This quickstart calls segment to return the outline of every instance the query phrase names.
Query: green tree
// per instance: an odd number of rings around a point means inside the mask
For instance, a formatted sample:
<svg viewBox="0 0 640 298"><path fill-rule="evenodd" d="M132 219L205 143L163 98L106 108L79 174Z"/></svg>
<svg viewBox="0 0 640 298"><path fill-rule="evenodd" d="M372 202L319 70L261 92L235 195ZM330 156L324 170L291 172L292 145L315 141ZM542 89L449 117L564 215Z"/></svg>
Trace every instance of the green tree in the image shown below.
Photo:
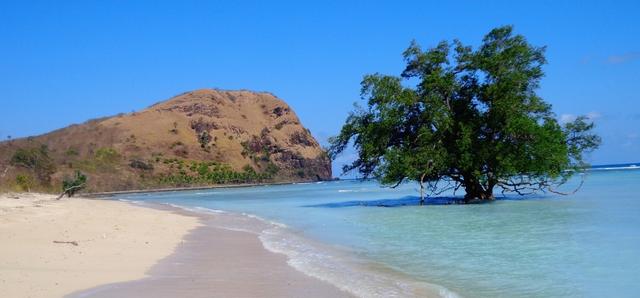
<svg viewBox="0 0 640 298"><path fill-rule="evenodd" d="M49 185L51 181L51 175L57 170L54 162L50 157L48 148L45 144L40 146L25 148L18 148L14 153L10 161L11 164L15 166L25 168L33 172L36 176L39 182L44 185Z"/></svg>
<svg viewBox="0 0 640 298"><path fill-rule="evenodd" d="M71 197L77 192L86 187L87 178L84 174L79 171L75 171L74 177L70 178L64 178L62 185L62 193L59 198L65 195Z"/></svg>
<svg viewBox="0 0 640 298"><path fill-rule="evenodd" d="M593 126L585 116L563 126L557 121L550 105L536 94L543 72L542 67L545 63L545 48L530 45L522 35L514 35L511 25L494 29L486 35L478 50L457 41L440 43L435 47L424 51L414 41L403 54L407 65L400 77L377 74L366 75L362 82L361 96L367 101L367 108L358 107L349 115L339 135L331 139L330 154L334 158L352 143L359 156L354 162L344 167L344 171L356 170L364 176L378 178L383 184L396 186L407 180L419 181L423 203L425 189L437 194L445 190L464 188L466 203L493 200L495 187L521 194L553 190L586 165L582 155L598 147L601 138L591 133Z"/></svg>

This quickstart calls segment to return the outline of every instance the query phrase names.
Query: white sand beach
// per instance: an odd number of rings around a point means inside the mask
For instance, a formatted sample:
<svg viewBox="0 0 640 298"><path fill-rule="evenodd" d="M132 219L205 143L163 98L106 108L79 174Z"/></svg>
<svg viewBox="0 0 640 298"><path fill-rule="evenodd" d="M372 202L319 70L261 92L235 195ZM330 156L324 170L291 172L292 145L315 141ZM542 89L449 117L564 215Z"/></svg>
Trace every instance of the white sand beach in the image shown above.
<svg viewBox="0 0 640 298"><path fill-rule="evenodd" d="M144 277L147 270L159 260L169 255L181 244L182 238L199 224L196 218L115 201L66 198L55 200L55 195L35 194L1 194L0 199L0 281L0 291L3 297L59 297L74 291L106 283L138 279Z"/></svg>

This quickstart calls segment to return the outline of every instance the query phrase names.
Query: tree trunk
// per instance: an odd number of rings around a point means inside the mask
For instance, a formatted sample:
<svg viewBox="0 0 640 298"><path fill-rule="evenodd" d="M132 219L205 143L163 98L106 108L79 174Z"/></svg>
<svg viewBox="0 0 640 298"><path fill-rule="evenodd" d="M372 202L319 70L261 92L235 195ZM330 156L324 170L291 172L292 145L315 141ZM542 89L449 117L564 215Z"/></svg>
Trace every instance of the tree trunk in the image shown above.
<svg viewBox="0 0 640 298"><path fill-rule="evenodd" d="M419 182L420 186L420 206L424 205L424 178L426 174L422 174Z"/></svg>
<svg viewBox="0 0 640 298"><path fill-rule="evenodd" d="M465 186L465 190L466 194L465 195L464 200L466 204L475 203L480 203L492 201L496 198L493 195L493 186L486 189L479 183L471 183L466 185Z"/></svg>
<svg viewBox="0 0 640 298"><path fill-rule="evenodd" d="M58 200L59 200L66 194L69 198L73 196L75 192L76 189L84 188L85 184L86 183L82 183L82 184L69 187L69 188L63 190L63 192L55 199Z"/></svg>

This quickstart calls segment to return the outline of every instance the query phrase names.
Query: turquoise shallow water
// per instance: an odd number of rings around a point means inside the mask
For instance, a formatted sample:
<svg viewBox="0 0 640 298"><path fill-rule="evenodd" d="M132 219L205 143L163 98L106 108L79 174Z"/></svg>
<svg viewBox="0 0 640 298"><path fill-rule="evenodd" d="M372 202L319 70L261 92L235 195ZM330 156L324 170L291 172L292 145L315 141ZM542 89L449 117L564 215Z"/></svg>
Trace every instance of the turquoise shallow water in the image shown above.
<svg viewBox="0 0 640 298"><path fill-rule="evenodd" d="M415 206L417 190L415 185L407 184L395 189L382 188L375 182L342 181L319 183L197 191L124 195L120 199L171 204L191 208L197 207L255 215L261 218L286 225L286 233L266 232L261 238L267 247L290 256L294 267L333 282L350 283L336 271L359 270L358 275L351 271L348 276L357 276L360 288L387 282L395 277L440 285L464 297L599 297L607 295L618 297L640 297L640 170L603 170L590 172L582 189L573 196L547 195L521 198L508 197L490 204L476 205L443 205ZM340 253L356 256L361 266L347 269L344 258L333 258L331 247L341 247ZM391 293L379 289L371 292L358 292L363 295L374 294L385 296ZM302 243L304 239L319 243L326 243L326 247ZM386 278L368 278L382 272ZM377 205L393 205L393 208L375 207ZM371 261L367 266L362 266L362 260ZM406 283L399 287L413 285Z"/></svg>

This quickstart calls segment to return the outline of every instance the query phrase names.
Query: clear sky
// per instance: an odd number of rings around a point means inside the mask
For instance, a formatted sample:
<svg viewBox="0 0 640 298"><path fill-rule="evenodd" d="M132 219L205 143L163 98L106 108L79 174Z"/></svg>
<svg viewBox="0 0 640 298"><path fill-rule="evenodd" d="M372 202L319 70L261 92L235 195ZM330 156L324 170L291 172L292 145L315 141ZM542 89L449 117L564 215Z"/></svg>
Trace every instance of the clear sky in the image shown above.
<svg viewBox="0 0 640 298"><path fill-rule="evenodd" d="M255 1L0 1L0 138L35 135L93 118L141 109L185 91L202 88L243 89L272 92L289 103L320 142L337 133L354 102L359 101L359 84L364 74L375 72L398 75L404 67L401 53L413 38L425 47L436 45L439 40L457 38L476 46L486 32L497 26L511 24L534 45L548 45L546 75L539 93L553 105L559 119L569 119L578 114L591 114L605 143L591 158L593 164L632 162L640 161L640 31L640 1L319 1L314 3ZM348 153L335 163L334 170L349 157Z"/></svg>

